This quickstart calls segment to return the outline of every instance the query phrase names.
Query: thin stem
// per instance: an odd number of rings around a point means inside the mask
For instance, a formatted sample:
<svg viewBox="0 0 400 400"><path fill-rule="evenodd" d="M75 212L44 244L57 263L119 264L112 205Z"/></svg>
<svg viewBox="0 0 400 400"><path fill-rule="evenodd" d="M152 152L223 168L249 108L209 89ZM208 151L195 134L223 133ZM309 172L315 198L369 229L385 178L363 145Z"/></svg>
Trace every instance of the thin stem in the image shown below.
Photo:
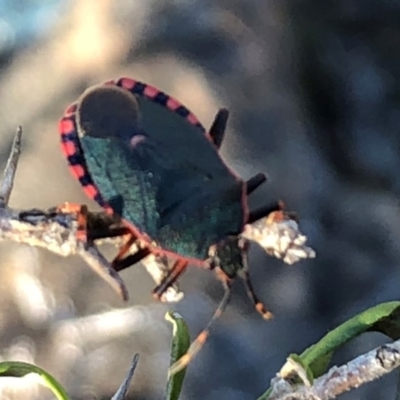
<svg viewBox="0 0 400 400"><path fill-rule="evenodd" d="M0 188L0 207L5 208L8 204L9 200L13 187L15 175L21 151L22 128L20 125L17 129L13 142L11 150L3 175L3 177Z"/></svg>

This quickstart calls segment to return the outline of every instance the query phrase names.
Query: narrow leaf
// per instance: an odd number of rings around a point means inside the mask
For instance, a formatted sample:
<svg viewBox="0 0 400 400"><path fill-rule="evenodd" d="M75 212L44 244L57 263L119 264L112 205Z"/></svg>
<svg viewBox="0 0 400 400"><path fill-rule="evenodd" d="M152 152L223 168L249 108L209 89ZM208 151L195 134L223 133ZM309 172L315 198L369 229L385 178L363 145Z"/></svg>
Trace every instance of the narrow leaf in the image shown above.
<svg viewBox="0 0 400 400"><path fill-rule="evenodd" d="M400 333L400 326L396 327L395 321L392 317L399 314L400 306L400 302L395 302L382 303L363 312L350 319L331 331L317 343L307 349L301 354L301 358L311 369L315 378L321 376L326 370L328 363L326 359L331 357L334 351L345 344L352 339L357 337L363 333L370 331L378 331L384 333L389 336L394 337ZM326 367L320 368L322 363Z"/></svg>
<svg viewBox="0 0 400 400"><path fill-rule="evenodd" d="M11 361L9 362L0 362L0 376L7 377L23 377L26 375L33 373L40 377L40 383L47 387L51 390L58 400L70 400L70 398L64 389L59 382L44 370L34 365L28 363L22 362Z"/></svg>
<svg viewBox="0 0 400 400"><path fill-rule="evenodd" d="M175 312L168 312L165 317L173 326L173 336L171 348L171 360L170 365L174 364L178 360L186 353L190 345L190 338L187 325L181 316ZM171 376L168 377L166 400L178 400L182 388L183 382L186 372L186 368Z"/></svg>

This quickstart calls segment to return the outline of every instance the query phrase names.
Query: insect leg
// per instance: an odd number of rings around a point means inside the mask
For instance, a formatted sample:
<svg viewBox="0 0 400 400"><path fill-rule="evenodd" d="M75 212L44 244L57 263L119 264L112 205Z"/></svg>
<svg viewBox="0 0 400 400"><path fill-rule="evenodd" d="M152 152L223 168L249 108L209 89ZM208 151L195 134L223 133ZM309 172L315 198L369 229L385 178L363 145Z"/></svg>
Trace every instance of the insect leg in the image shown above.
<svg viewBox="0 0 400 400"><path fill-rule="evenodd" d="M131 247L137 240L136 236L133 232L129 232L130 235L128 239L125 243L120 249L117 255L112 262L112 266L116 271L120 271L127 268L132 265L137 263L151 253L147 248L141 249L139 248L135 253L131 254L124 258L124 257L129 251Z"/></svg>
<svg viewBox="0 0 400 400"><path fill-rule="evenodd" d="M113 268L117 271L119 272L139 262L146 257L151 254L151 251L147 248L143 248L145 249L140 249L136 252L122 259L118 260L119 261L114 260L113 264Z"/></svg>
<svg viewBox="0 0 400 400"><path fill-rule="evenodd" d="M95 241L95 240L118 237L130 234L130 232L128 228L124 227L120 227L112 228L107 227L91 228L89 225L89 231L88 233L90 240Z"/></svg>
<svg viewBox="0 0 400 400"><path fill-rule="evenodd" d="M128 239L121 247L118 253L114 259L112 263L115 270L115 265L117 264L119 260L122 260L125 255L130 249L137 239L135 235L132 234L134 233L130 233L130 235Z"/></svg>
<svg viewBox="0 0 400 400"><path fill-rule="evenodd" d="M268 320L273 318L273 314L265 308L264 304L261 302L255 292L252 284L250 278L248 271L243 270L238 273L239 277L243 280L246 291L250 299L253 303L257 311L261 314L264 319Z"/></svg>
<svg viewBox="0 0 400 400"><path fill-rule="evenodd" d="M249 271L248 261L247 260L248 242L245 242L243 246L242 255L242 263L243 267L237 271L237 275L241 278L243 282L248 296L252 302L256 310L261 314L264 319L268 320L273 318L273 314L267 310L263 303L261 302L256 294L250 278Z"/></svg>
<svg viewBox="0 0 400 400"><path fill-rule="evenodd" d="M229 110L222 108L224 109L220 109L215 117L213 122L210 128L209 133L215 146L219 149L221 145L223 140L229 114Z"/></svg>
<svg viewBox="0 0 400 400"><path fill-rule="evenodd" d="M262 173L258 173L247 181L246 184L246 191L247 195L250 195L252 193L261 185L267 180L267 177Z"/></svg>
<svg viewBox="0 0 400 400"><path fill-rule="evenodd" d="M250 211L247 223L251 224L252 223L262 218L267 216L271 213L275 211L279 211L282 210L282 206L280 202L274 202L274 203L263 206L252 211Z"/></svg>
<svg viewBox="0 0 400 400"><path fill-rule="evenodd" d="M87 227L88 209L86 205L65 202L65 203L56 207L56 212L61 213L70 213L68 214L77 213L77 220L78 224L77 231L76 235L77 239L83 242L87 242Z"/></svg>
<svg viewBox="0 0 400 400"><path fill-rule="evenodd" d="M192 343L189 348L186 354L184 355L176 362L169 368L169 377L175 374L187 366L194 357L199 351L206 341L211 332L215 322L219 319L229 302L231 293L231 282L229 278L224 274L224 276L220 278L222 282L224 290L224 295L216 310L214 314L208 323L206 327L197 337Z"/></svg>
<svg viewBox="0 0 400 400"><path fill-rule="evenodd" d="M129 228L125 226L109 226L109 220L102 218L95 219L92 215L92 219L88 221L88 237L91 241L108 238L112 238L125 236L129 236L128 242L121 247L119 253L113 261L113 269L119 272L139 262L151 253L148 248L140 248L135 252L123 258L124 255L129 251L135 240L135 236Z"/></svg>
<svg viewBox="0 0 400 400"><path fill-rule="evenodd" d="M188 261L184 259L178 259L174 264L172 268L162 281L153 291L153 295L157 300L161 300L163 294L185 271L188 265Z"/></svg>

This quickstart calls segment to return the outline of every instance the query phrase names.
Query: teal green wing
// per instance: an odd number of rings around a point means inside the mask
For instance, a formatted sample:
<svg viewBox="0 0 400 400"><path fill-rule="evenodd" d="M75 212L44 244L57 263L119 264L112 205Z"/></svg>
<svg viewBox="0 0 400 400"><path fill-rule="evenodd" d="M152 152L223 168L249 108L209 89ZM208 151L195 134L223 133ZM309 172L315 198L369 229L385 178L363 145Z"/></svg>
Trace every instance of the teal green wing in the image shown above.
<svg viewBox="0 0 400 400"><path fill-rule="evenodd" d="M88 170L100 193L115 212L165 247L186 253L203 253L205 248L214 240L239 230L243 222L242 192L243 184L226 166L220 157L216 147L212 145L202 130L159 104L114 86L102 86L85 93L80 102L77 112L78 131ZM191 250L177 248L176 243L191 242ZM192 244L205 240L201 250L194 250Z"/></svg>

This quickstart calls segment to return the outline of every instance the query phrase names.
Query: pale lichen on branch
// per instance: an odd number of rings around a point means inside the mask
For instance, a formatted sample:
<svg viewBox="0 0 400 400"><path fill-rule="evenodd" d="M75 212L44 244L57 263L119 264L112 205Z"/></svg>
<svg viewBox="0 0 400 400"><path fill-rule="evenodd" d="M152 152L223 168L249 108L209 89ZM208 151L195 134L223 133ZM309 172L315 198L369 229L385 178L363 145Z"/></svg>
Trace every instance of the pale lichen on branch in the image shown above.
<svg viewBox="0 0 400 400"><path fill-rule="evenodd" d="M267 397L262 397L259 399L278 400L326 400L333 399L346 392L354 389L390 373L395 369L400 367L400 339L390 344L386 344L358 357L343 365L338 367L334 366L325 374L314 380L312 384L293 385L280 375L273 379L271 383L272 387L272 393ZM299 371L293 371L300 377Z"/></svg>

